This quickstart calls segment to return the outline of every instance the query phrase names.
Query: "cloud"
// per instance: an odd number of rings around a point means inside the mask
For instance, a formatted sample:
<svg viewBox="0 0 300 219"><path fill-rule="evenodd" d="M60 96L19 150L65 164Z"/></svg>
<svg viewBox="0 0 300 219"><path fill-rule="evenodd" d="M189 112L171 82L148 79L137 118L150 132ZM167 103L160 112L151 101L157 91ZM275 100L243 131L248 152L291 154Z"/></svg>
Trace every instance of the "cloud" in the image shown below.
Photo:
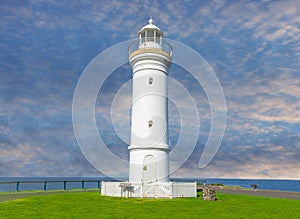
<svg viewBox="0 0 300 219"><path fill-rule="evenodd" d="M244 120L247 119L252 121L257 120L268 122L276 122L299 123L300 121L299 107L300 101L299 92L300 82L296 74L288 70L280 71L279 68L277 75L272 79L263 77L259 78L254 78L250 80L247 80L247 83L242 83L231 88L232 89L224 92L230 96L229 107L234 115L237 115Z"/></svg>
<svg viewBox="0 0 300 219"><path fill-rule="evenodd" d="M257 150L256 146L250 145L246 145L236 146L234 151L228 149L224 147L221 147L213 161L209 165L203 169L199 169L196 162L191 160L176 172L172 177L186 177L193 178L191 177L202 178L238 178L277 179L300 179L300 173L298 168L299 164L299 144L296 143L296 148L295 146L288 148L284 145L269 145L263 144L261 150Z"/></svg>
<svg viewBox="0 0 300 219"><path fill-rule="evenodd" d="M137 37L136 32L144 25L152 14L155 23L164 31L166 37L178 40L190 46L202 55L214 69L219 78L224 90L228 106L227 131L219 153L212 163L204 169L198 170L198 160L208 135L211 119L209 104L205 94L193 78L177 66L171 68L170 76L178 80L192 94L200 114L200 138L194 154L185 166L178 170L177 175L188 176L192 173L196 176L237 177L292 177L299 178L299 138L300 99L299 62L300 53L299 40L299 1L242 2L212 1L203 2L189 1L175 1L171 3L164 1L134 1L129 3L115 0L107 2L91 2L77 1L72 3L54 0L21 2L17 5L11 2L1 3L0 60L0 128L1 160L0 171L1 175L54 175L98 174L96 170L88 164L80 151L73 134L71 116L72 99L77 80L86 66L99 52L121 41ZM110 107L115 94L124 82L131 78L130 66L126 66L110 77L100 92L96 107L96 118L99 129L112 150L121 157L126 157L128 153L126 146L116 135L110 122ZM125 93L121 98L114 112L119 128L128 140L128 124L126 107L130 101ZM178 115L174 106L170 112L171 136L174 143L178 137ZM191 112L188 104L178 96L177 106ZM193 121L195 115L189 115L189 121ZM17 167L13 172L9 166ZM111 168L116 174L118 169Z"/></svg>

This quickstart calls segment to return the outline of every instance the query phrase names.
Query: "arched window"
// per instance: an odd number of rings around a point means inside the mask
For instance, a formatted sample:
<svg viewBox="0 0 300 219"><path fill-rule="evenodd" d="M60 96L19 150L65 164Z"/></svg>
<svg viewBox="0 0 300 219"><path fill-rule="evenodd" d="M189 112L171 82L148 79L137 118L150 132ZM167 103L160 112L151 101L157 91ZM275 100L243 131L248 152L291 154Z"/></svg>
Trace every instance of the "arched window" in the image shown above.
<svg viewBox="0 0 300 219"><path fill-rule="evenodd" d="M153 78L151 76L149 79L149 84L150 86L153 82Z"/></svg>

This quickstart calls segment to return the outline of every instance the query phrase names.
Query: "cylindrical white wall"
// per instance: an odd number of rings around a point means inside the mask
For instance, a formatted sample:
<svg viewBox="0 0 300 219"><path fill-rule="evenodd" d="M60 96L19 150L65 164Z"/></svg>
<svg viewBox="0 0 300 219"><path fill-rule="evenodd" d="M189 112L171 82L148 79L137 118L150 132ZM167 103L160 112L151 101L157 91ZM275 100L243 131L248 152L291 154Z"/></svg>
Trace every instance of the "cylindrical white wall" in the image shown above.
<svg viewBox="0 0 300 219"><path fill-rule="evenodd" d="M167 139L168 138L167 131L167 97L166 99L167 92L166 88L167 84L167 77L164 73L149 69L143 70L145 71L140 71L133 76L133 97L132 112L131 135L131 147L148 146L162 146L166 147L168 142Z"/></svg>
<svg viewBox="0 0 300 219"><path fill-rule="evenodd" d="M142 50L129 58L133 71L133 96L132 111L131 134L131 145L129 146L130 154L130 161L129 182L142 182L167 181L169 180L169 161L168 154L169 150L168 141L168 128L167 111L168 107L167 102L167 79L168 69L171 61L169 56L166 56L159 51L150 53L146 50Z"/></svg>
<svg viewBox="0 0 300 219"><path fill-rule="evenodd" d="M131 150L130 153L130 161L129 182L142 182L146 183L159 181L164 182L170 181L169 180L169 162L168 151L160 150L152 150L137 149L135 150ZM145 170L145 166L146 167L148 168L147 164L144 162L146 157L150 155L152 155L155 159L155 160L152 164L155 168L154 172L150 173L150 177L146 177L146 173L149 169Z"/></svg>

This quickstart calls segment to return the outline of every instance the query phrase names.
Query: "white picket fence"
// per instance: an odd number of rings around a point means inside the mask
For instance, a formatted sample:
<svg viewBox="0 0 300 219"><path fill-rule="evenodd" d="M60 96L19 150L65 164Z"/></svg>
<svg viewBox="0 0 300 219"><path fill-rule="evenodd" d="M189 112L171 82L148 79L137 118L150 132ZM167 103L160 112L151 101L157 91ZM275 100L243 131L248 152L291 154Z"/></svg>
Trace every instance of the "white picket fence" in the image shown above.
<svg viewBox="0 0 300 219"><path fill-rule="evenodd" d="M159 197L165 198L188 197L197 197L197 182L161 182L139 183L117 182L108 182L102 181L101 188L101 194L105 196L128 197L148 197L161 198Z"/></svg>

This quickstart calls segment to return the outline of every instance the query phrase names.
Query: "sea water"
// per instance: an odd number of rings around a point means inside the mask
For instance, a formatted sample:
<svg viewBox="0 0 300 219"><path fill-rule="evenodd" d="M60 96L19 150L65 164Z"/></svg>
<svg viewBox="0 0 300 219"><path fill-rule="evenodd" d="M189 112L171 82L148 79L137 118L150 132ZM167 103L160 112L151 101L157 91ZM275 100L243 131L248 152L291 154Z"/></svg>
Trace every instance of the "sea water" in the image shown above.
<svg viewBox="0 0 300 219"><path fill-rule="evenodd" d="M224 185L231 186L239 186L243 188L251 188L251 184L252 186L254 184L258 186L258 189L263 190L274 190L289 191L300 192L300 180L293 180L263 179L207 179L206 182L208 184L215 184L220 183Z"/></svg>

